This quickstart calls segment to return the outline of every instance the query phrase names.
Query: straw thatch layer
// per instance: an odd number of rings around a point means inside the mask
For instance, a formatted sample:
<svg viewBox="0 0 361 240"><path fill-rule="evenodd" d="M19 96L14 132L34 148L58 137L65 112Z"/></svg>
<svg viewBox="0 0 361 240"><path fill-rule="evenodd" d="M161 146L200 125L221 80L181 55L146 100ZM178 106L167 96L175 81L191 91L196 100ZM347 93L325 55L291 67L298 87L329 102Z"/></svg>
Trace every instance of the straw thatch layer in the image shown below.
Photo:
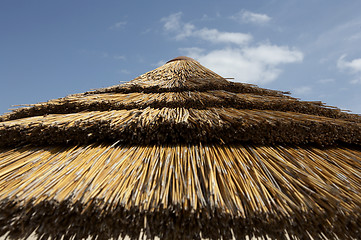
<svg viewBox="0 0 361 240"><path fill-rule="evenodd" d="M342 239L359 238L361 195L361 149L337 148L261 147L246 145L220 146L216 145L134 146L115 145L101 145L79 146L67 148L56 147L38 148L28 146L12 150L2 150L0 154L0 235L10 232L10 236L16 238L25 236L36 230L39 235L44 235L57 239L74 236L79 238L91 235L104 239L126 234L136 239L142 231L150 238L157 236L166 239L189 239L201 236L213 239L230 239L233 233L238 240L247 235L263 236L267 235L273 239L285 239L286 233L295 239L322 239L323 235L330 239Z"/></svg>
<svg viewBox="0 0 361 240"><path fill-rule="evenodd" d="M177 108L165 108L159 109L147 108L142 110L118 110L103 112L98 111L59 115L50 115L13 120L0 123L0 146L12 146L22 144L62 144L67 143L75 144L108 141L118 141L129 144L168 143L223 143L250 142L258 144L288 143L297 144L314 143L322 145L331 145L339 142L357 144L361 144L361 123L356 123L343 120L296 113L261 110L263 111L227 108L213 108L204 110Z"/></svg>
<svg viewBox="0 0 361 240"><path fill-rule="evenodd" d="M156 85L147 87L148 86L142 86L135 84L131 84L131 81L126 83L112 86L110 87L97 89L83 93L89 95L95 94L110 93L129 93L136 92L151 93L174 92L194 91L198 91L203 92L213 90L222 90L235 93L251 93L259 95L276 96L282 96L285 94L290 94L290 92L286 92L267 89L257 87L256 85L243 83L233 82L227 81L227 83L222 85L215 85L204 83L198 86L190 87L182 87L162 88ZM202 83L206 79L193 79L194 82L198 81Z"/></svg>
<svg viewBox="0 0 361 240"><path fill-rule="evenodd" d="M267 110L288 111L328 117L345 119L351 121L361 122L361 116L350 114L343 112L339 109L326 106L319 102L312 102L302 101L286 96L271 96L242 93L233 93L221 90L214 90L206 92L192 92L188 91L184 92L146 93L140 93L138 92L125 94L121 93L111 93L86 95L82 94L73 95L65 98L52 100L44 103L40 103L17 109L10 113L0 117L0 122L5 121L34 116L39 116L49 114L57 114L74 113L84 111L104 111L129 109L143 109L148 107L157 108L161 108L165 107L172 108L178 108L176 107L203 109L214 107L223 107L241 109L252 109Z"/></svg>
<svg viewBox="0 0 361 240"><path fill-rule="evenodd" d="M225 90L230 92L241 93L254 93L262 95L281 96L287 92L276 91L274 90L263 89L251 84L237 83L229 82L224 78L203 66L194 60L182 60L178 61L172 61L158 68L144 74L127 83L110 87L87 92L87 94L109 93L116 92L120 93L141 92L149 93L156 92L168 92L191 91Z"/></svg>

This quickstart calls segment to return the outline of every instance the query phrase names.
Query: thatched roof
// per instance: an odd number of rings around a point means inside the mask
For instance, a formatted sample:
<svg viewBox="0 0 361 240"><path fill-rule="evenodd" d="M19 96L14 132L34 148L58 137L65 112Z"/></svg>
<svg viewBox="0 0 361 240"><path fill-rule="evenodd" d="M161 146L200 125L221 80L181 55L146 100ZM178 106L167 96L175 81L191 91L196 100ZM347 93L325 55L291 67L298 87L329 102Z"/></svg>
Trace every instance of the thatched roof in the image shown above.
<svg viewBox="0 0 361 240"><path fill-rule="evenodd" d="M8 233L11 238L25 237L35 231L40 236L58 239L71 237L80 238L91 236L103 239L127 235L136 239L142 234L150 238L157 236L166 239L186 239L204 237L213 239L252 236L266 236L276 239L290 238L299 239L321 238L338 239L358 238L361 230L361 116L347 113L319 102L300 101L283 92L263 89L253 85L231 82L206 68L193 59L180 57L127 83L20 108L0 117L0 235Z"/></svg>

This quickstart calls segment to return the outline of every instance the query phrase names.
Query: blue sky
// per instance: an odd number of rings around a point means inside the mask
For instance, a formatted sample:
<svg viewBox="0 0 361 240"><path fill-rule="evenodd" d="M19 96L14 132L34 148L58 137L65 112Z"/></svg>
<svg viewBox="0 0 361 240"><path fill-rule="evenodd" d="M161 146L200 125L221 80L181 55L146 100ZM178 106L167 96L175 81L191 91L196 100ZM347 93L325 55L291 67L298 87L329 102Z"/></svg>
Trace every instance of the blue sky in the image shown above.
<svg viewBox="0 0 361 240"><path fill-rule="evenodd" d="M148 71L177 56L186 55L194 58L207 67L225 77L235 77L234 81L252 83L265 88L291 91L292 95L303 100L323 101L328 105L350 110L355 113L361 113L361 0L314 0L204 1L142 1L48 0L0 0L0 114L7 112L11 105L36 103L97 88L109 86L130 80Z"/></svg>

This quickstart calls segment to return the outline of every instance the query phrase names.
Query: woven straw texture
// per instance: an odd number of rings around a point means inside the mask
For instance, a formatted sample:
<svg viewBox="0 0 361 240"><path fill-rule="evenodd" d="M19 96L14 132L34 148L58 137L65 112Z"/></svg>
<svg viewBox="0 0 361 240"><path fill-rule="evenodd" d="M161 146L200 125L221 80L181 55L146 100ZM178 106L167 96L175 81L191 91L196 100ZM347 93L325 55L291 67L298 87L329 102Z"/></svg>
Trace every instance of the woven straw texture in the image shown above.
<svg viewBox="0 0 361 240"><path fill-rule="evenodd" d="M107 239L127 236L131 239L147 238L174 239L245 239L249 237L266 237L270 239L360 239L361 223L361 116L347 113L319 102L300 101L283 92L263 89L253 85L230 82L191 59L180 57L127 83L19 108L0 117L0 234L14 239L34 236L45 239L75 239L88 238Z"/></svg>

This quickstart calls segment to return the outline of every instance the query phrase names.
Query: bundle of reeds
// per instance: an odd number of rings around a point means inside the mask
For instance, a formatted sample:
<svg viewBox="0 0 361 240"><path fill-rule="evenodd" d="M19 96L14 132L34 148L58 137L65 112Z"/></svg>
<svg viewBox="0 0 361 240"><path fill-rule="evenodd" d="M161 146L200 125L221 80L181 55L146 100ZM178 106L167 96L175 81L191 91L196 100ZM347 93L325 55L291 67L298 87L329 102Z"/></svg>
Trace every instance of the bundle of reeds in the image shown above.
<svg viewBox="0 0 361 240"><path fill-rule="evenodd" d="M262 89L256 86L230 82L189 58L180 57L127 83L20 108L0 117L0 234L14 239L27 237L35 232L39 238L66 239L96 238L107 239L128 236L132 239L142 237L167 239L197 239L201 238L220 239L244 239L248 236L265 237L279 239L359 239L361 227L361 116L347 113L319 102L304 102L277 91Z"/></svg>

